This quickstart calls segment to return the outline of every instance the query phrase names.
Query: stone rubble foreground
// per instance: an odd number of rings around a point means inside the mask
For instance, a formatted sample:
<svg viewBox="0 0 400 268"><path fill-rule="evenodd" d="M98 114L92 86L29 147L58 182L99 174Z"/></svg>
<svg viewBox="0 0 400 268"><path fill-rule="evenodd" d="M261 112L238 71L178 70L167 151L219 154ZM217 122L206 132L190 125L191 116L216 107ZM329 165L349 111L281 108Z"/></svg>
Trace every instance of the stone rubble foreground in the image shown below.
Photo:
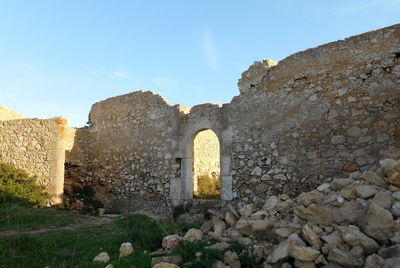
<svg viewBox="0 0 400 268"><path fill-rule="evenodd" d="M288 195L270 196L262 206L255 204L248 204L237 210L231 206L219 210L208 210L213 215L212 219L204 224L197 232L192 229L184 237L191 237L195 232L197 238L201 239L203 231L203 240L217 240L217 243L208 248L223 250L229 247L231 243L237 242L245 246L248 253L266 267L343 267L400 267L400 160L390 159L385 159L380 162L380 167L377 171L353 172L349 178L334 178L331 183L323 183L316 189L292 199ZM237 253L227 251L223 259L215 263L213 267L241 267ZM167 250L177 246L182 238L177 235L164 237L163 247Z"/></svg>

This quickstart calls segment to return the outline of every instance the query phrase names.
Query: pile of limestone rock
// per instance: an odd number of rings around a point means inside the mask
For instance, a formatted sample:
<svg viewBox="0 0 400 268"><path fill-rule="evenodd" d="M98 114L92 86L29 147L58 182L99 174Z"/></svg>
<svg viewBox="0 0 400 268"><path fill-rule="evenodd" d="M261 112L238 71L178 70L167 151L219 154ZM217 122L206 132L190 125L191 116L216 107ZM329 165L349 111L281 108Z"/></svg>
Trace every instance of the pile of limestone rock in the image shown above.
<svg viewBox="0 0 400 268"><path fill-rule="evenodd" d="M171 249L178 246L180 240L194 241L199 240L214 240L219 241L209 247L213 249L225 251L234 241L244 245L248 254L265 267L400 267L400 160L386 159L379 162L381 167L375 172L370 171L352 173L350 178L334 178L331 183L324 183L311 192L300 194L297 198L291 199L288 195L270 196L262 206L253 204L249 204L237 210L232 206L218 210L209 210L212 215L212 220L206 221L199 230L191 228L183 238L177 235L166 236L163 240L163 246L165 250ZM223 260L215 263L213 267L241 267L238 254L227 250ZM161 261L168 262L168 257L164 257ZM164 267L176 267L171 264Z"/></svg>

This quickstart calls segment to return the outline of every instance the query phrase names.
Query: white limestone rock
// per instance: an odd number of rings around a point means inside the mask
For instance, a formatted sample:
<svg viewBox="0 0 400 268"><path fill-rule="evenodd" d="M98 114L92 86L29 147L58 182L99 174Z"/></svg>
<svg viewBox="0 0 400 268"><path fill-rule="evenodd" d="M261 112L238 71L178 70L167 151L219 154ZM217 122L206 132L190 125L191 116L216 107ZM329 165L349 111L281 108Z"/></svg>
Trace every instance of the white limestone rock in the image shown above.
<svg viewBox="0 0 400 268"><path fill-rule="evenodd" d="M102 252L96 256L93 260L93 262L100 262L107 263L110 259L110 258L107 252Z"/></svg>

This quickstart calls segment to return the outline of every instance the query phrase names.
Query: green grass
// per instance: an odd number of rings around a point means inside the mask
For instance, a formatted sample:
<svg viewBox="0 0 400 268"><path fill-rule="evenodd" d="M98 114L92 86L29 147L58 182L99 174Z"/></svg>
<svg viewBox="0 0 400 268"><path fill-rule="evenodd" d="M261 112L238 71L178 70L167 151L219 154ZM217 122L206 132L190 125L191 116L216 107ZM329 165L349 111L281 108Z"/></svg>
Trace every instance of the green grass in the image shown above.
<svg viewBox="0 0 400 268"><path fill-rule="evenodd" d="M152 257L148 253L161 248L162 237L175 233L184 235L189 228L198 226L179 224L169 221L156 222L147 216L141 215L131 215L120 218L109 224L72 231L60 231L52 230L44 233L6 236L0 238L0 268L9 268L26 267L33 268L38 267L42 268L46 266L63 268L70 267L105 267L106 264L92 263L93 258L101 252L106 251L110 255L112 264L116 267L127 267L146 268L150 267ZM57 225L62 223L64 218L64 224L82 216L76 215L61 211L48 209L32 209L20 208L20 214L16 213L13 217L19 224L16 228L34 229ZM211 267L215 261L223 259L224 252L205 249L211 243L203 242L193 243L181 242L179 246L171 253L175 255L181 255L184 263L190 263L187 267ZM239 245L234 245L229 249L237 252L244 267L258 267L248 255L239 253L244 249ZM119 259L119 248L122 242L131 242L134 246L135 254ZM3 211L12 211L11 207L0 206ZM197 252L202 252L202 257L197 260L195 256ZM4 217L0 216L2 222Z"/></svg>
<svg viewBox="0 0 400 268"><path fill-rule="evenodd" d="M169 221L165 221L157 223L148 217L143 215L129 215L110 224L73 231L50 231L38 234L4 236L0 238L0 267L42 267L104 267L104 264L97 264L92 262L93 258L102 251L108 252L115 267L150 267L151 257L147 254L161 248L162 238L167 235L177 233L182 235L192 226L188 225L178 225ZM55 226L58 221L50 218L46 221L42 221L43 225L40 225L40 221L33 218L42 215L46 209L26 209L32 213L26 218L25 225L26 229L43 227L48 226ZM122 242L130 242L134 245L135 253L130 256L119 259L119 248ZM19 224L18 229L23 225ZM72 215L66 212L66 215Z"/></svg>
<svg viewBox="0 0 400 268"><path fill-rule="evenodd" d="M0 204L0 232L8 231L12 230L16 231L33 230L41 228L56 227L64 226L69 225L81 219L85 219L87 217L83 216L74 214L54 208L29 208L21 206L17 204L9 203Z"/></svg>

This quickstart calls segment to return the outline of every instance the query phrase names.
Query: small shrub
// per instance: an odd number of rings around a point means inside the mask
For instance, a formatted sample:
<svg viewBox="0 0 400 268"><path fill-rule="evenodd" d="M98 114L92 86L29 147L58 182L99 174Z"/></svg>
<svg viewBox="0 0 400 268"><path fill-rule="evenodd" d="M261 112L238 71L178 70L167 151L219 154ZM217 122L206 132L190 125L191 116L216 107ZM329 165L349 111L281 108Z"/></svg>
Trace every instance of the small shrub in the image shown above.
<svg viewBox="0 0 400 268"><path fill-rule="evenodd" d="M129 239L136 247L140 247L150 251L158 250L161 246L162 239L165 235L165 233L161 227L152 219L146 215L134 214L135 215L130 215L123 221L125 233Z"/></svg>
<svg viewBox="0 0 400 268"><path fill-rule="evenodd" d="M0 163L0 202L16 203L23 206L41 207L47 205L50 200L50 196L44 192L44 187L37 184L37 178L34 176L29 176L24 170L15 168L13 165L2 163Z"/></svg>
<svg viewBox="0 0 400 268"><path fill-rule="evenodd" d="M215 178L209 175L200 175L202 176L198 176L198 181L197 179L198 185L198 189L197 194L194 198L205 199L218 199L220 195L220 180L219 176Z"/></svg>

